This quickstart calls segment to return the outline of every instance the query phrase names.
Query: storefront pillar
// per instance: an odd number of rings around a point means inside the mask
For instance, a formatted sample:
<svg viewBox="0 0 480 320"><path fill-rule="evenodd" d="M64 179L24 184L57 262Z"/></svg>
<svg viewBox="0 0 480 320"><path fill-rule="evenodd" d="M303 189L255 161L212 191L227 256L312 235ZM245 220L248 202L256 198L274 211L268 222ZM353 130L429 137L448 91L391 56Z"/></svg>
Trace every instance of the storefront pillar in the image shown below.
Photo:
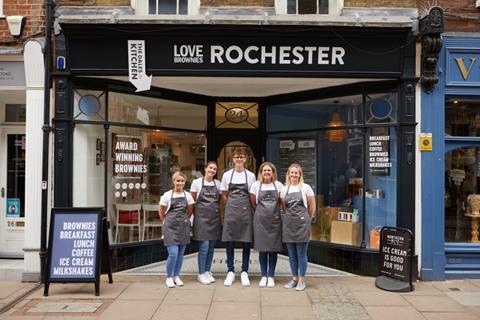
<svg viewBox="0 0 480 320"><path fill-rule="evenodd" d="M41 183L42 179L41 174L42 163L38 160L42 158L42 138L44 86L44 56L42 50L42 43L37 40L30 40L25 44L24 51L24 57L26 80L26 146L27 154L26 158L25 189L25 209L24 269L22 277L22 281L38 281L40 276L40 261L39 257L40 243L41 196Z"/></svg>

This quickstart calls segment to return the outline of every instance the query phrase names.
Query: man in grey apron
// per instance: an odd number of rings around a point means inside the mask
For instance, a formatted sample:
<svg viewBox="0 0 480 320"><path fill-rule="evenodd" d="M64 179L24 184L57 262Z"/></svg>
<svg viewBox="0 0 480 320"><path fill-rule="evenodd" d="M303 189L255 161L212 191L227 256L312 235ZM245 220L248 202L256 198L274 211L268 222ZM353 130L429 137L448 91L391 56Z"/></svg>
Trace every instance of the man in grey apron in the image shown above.
<svg viewBox="0 0 480 320"><path fill-rule="evenodd" d="M170 201L170 205L163 223L164 241L164 245L167 247L168 255L166 266L167 272L167 286L171 287L171 283L173 279L177 285L181 286L183 283L179 277L183 261L186 245L190 243L190 223L187 212L188 202L184 191L184 197L173 198L174 191L172 190Z"/></svg>
<svg viewBox="0 0 480 320"><path fill-rule="evenodd" d="M193 239L199 242L199 257L198 261L199 273L198 278L201 283L207 284L212 282L213 276L211 277L210 270L213 258L213 250L215 246L215 242L221 238L222 229L219 208L220 194L214 179L214 185L210 186L204 185L204 178L202 178L202 185L196 200L196 202L193 225ZM200 252L204 247L207 252Z"/></svg>
<svg viewBox="0 0 480 320"><path fill-rule="evenodd" d="M281 236L282 238L282 225L280 217L279 192L274 180L273 185L276 190L262 190L262 182L260 184L257 203L253 220L254 244L254 249L259 251L259 256L261 268L261 278L260 286L265 286L274 287L274 279L275 269L278 257L277 252L283 251ZM269 267L267 271L267 264Z"/></svg>
<svg viewBox="0 0 480 320"><path fill-rule="evenodd" d="M227 242L227 260L228 274L223 285L230 286L233 282L235 277L234 270L234 241L241 242L243 247L242 264L242 272L241 277L242 281L242 285L247 286L250 284L248 278L248 271L250 255L250 244L253 240L252 223L252 210L249 195L249 188L246 168L242 171L245 176L245 183L236 184L232 182L234 174L242 174L233 169L228 186L228 196L225 209L223 232L222 233L222 241Z"/></svg>

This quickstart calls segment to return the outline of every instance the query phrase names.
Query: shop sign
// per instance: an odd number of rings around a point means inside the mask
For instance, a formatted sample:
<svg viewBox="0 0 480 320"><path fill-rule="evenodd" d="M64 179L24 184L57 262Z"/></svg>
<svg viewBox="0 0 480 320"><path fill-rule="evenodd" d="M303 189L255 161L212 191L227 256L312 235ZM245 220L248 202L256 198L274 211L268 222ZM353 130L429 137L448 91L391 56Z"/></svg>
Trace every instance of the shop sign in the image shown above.
<svg viewBox="0 0 480 320"><path fill-rule="evenodd" d="M463 85L467 84L474 85L480 85L480 54L478 51L470 50L456 50L449 50L447 54L448 59L447 72L447 84L454 85Z"/></svg>
<svg viewBox="0 0 480 320"><path fill-rule="evenodd" d="M137 88L136 92L145 91L150 90L152 77L146 75L146 62L145 41L141 40L128 40L128 55L129 77L129 81Z"/></svg>
<svg viewBox="0 0 480 320"><path fill-rule="evenodd" d="M24 66L23 62L17 61L4 61L0 63L0 87L9 87L11 86L16 87L20 86L21 87L25 86L25 75Z"/></svg>
<svg viewBox="0 0 480 320"><path fill-rule="evenodd" d="M389 145L390 135L371 135L368 142L369 152L369 160L368 164L370 169L371 174L376 175L389 175L389 170L392 166L389 155Z"/></svg>
<svg viewBox="0 0 480 320"><path fill-rule="evenodd" d="M228 31L208 28L202 29L195 28L187 32L173 31L168 33L155 35L143 35L135 40L120 36L110 37L100 34L89 34L89 38L79 34L69 36L70 67L73 72L100 71L104 73L123 72L128 66L129 78L139 91L148 89L136 85L135 81L147 81L146 67L151 74L166 76L171 72L180 72L184 75L213 74L235 74L254 75L275 73L276 76L289 75L316 76L354 73L358 75L372 75L395 76L401 74L402 50L393 50L405 44L404 34L358 37L346 32L333 33L319 30L303 33L300 38L296 32L269 33L267 29L261 32L257 30L236 30Z"/></svg>

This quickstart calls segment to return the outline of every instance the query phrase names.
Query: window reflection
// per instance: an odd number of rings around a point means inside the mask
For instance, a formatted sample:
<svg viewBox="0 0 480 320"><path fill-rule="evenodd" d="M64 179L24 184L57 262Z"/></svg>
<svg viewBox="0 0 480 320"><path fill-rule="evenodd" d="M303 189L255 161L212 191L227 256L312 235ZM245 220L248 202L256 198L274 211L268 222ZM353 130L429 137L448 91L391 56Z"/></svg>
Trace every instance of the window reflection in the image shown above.
<svg viewBox="0 0 480 320"><path fill-rule="evenodd" d="M448 135L457 136L480 136L480 99L453 98L446 100L445 119L445 131Z"/></svg>

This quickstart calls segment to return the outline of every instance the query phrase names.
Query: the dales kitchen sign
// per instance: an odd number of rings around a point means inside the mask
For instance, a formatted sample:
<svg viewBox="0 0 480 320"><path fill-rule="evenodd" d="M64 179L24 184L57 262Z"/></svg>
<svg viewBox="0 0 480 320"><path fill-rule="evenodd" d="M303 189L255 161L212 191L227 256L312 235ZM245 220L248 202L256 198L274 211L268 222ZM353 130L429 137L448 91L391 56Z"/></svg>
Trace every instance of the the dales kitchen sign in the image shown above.
<svg viewBox="0 0 480 320"><path fill-rule="evenodd" d="M214 31L200 35L171 34L159 36L131 37L103 37L93 34L89 37L80 37L72 36L68 42L68 50L71 55L70 66L73 73L125 74L128 68L129 54L129 43L142 43L141 51L145 66L142 75L150 76L175 74L190 75L222 74L235 75L256 75L341 76L347 75L380 77L401 75L402 50L397 49L405 44L405 38L397 38L391 34L375 38L352 37L347 39L329 36L323 38L321 34L301 37L287 33L280 36L261 37L257 34L249 36L233 35L217 35Z"/></svg>

